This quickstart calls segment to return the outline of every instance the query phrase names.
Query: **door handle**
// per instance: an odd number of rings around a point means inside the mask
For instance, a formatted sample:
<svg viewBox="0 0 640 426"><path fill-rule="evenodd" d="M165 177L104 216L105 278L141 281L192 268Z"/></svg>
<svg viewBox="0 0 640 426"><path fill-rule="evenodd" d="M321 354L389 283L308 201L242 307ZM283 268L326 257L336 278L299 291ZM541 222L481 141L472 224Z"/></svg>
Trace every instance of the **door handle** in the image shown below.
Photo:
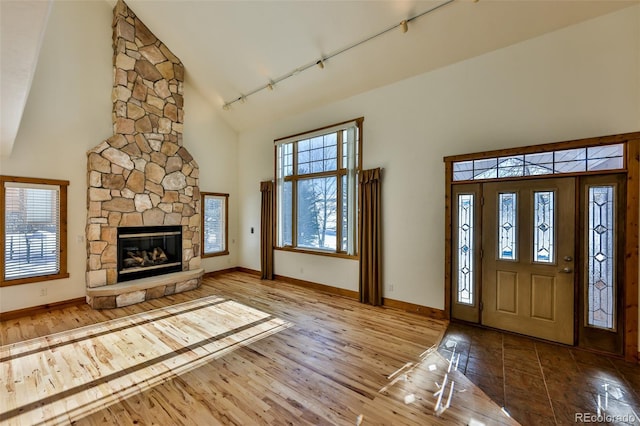
<svg viewBox="0 0 640 426"><path fill-rule="evenodd" d="M558 272L565 273L572 273L573 271L573 269L568 267L566 267L562 269Z"/></svg>

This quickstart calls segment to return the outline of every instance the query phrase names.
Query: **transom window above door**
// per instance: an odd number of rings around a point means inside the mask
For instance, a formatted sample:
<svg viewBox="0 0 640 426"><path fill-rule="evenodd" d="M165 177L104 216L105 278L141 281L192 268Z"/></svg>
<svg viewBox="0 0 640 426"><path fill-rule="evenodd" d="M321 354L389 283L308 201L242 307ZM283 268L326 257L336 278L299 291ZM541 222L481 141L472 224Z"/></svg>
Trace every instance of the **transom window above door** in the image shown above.
<svg viewBox="0 0 640 426"><path fill-rule="evenodd" d="M567 149L507 156L475 159L466 161L459 161L453 162L453 181L472 181L522 177L580 173L624 169L624 144L607 145Z"/></svg>

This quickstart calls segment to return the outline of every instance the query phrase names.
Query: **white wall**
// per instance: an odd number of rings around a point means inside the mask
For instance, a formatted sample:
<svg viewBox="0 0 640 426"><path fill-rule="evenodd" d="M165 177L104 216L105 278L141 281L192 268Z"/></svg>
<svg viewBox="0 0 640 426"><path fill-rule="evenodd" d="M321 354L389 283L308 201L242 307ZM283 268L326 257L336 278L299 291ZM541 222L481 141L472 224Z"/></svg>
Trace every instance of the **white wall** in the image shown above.
<svg viewBox="0 0 640 426"><path fill-rule="evenodd" d="M113 134L111 123L112 52L111 43L111 10L106 2L55 2L51 12L32 86L11 155L0 159L0 173L8 175L68 180L68 264L69 278L0 288L0 311L4 312L27 307L85 296L85 278L86 250L84 241L86 216L86 151ZM47 296L39 296L42 289L46 290Z"/></svg>
<svg viewBox="0 0 640 426"><path fill-rule="evenodd" d="M41 282L0 288L0 312L6 312L85 296L86 249L84 240L86 217L86 177L87 161L86 152L113 134L111 116L112 112L111 91L113 83L112 72L112 10L107 2L55 1L48 24L38 65L19 131L11 155L0 159L0 173L7 175L69 180L68 207L68 279ZM203 191L230 192L230 238L235 239L238 204L236 194L237 135L216 117L217 111L207 104L186 78L184 89L185 106L184 145L200 165L200 183ZM207 272L236 265L236 246L231 243L229 256L203 260L203 266ZM42 288L46 290L47 296L40 296Z"/></svg>
<svg viewBox="0 0 640 426"><path fill-rule="evenodd" d="M185 96L185 118L183 138L185 145L200 167L200 191L207 192L225 193L229 194L229 228L228 243L229 255L206 258L202 259L202 265L206 272L228 269L237 266L238 260L237 222L239 207L237 192L238 161L237 152L237 133L221 120L217 112L219 108L213 108L189 82L189 76L187 71L184 88Z"/></svg>
<svg viewBox="0 0 640 426"><path fill-rule="evenodd" d="M308 112L240 134L239 158L243 159L239 178L240 210L240 266L259 270L260 181L273 178L273 139L361 116L365 116L363 158L365 168L383 167L384 297L444 309L444 156L640 130L640 5L630 8L375 90ZM276 252L275 273L357 291L357 262L288 252ZM256 234L249 234L249 227L256 227Z"/></svg>

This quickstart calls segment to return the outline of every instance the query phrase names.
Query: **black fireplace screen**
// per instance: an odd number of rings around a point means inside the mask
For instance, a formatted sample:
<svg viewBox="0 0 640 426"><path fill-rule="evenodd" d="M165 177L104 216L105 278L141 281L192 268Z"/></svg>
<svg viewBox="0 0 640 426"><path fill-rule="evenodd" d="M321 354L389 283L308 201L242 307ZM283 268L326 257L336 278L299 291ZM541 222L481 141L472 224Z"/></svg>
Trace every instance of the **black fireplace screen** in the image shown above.
<svg viewBox="0 0 640 426"><path fill-rule="evenodd" d="M118 227L118 282L159 275L182 270L182 226L156 226L152 227Z"/></svg>

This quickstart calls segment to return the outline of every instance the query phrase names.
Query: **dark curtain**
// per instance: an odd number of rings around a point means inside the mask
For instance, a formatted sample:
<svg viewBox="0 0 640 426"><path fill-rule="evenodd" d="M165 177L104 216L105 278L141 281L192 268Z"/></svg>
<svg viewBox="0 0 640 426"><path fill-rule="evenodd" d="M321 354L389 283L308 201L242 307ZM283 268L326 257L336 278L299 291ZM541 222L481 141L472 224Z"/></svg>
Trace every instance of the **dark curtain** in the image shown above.
<svg viewBox="0 0 640 426"><path fill-rule="evenodd" d="M260 182L261 200L261 278L264 279L272 280L274 275L273 260L274 234L274 183L271 181Z"/></svg>
<svg viewBox="0 0 640 426"><path fill-rule="evenodd" d="M360 301L367 304L382 305L382 285L381 281L382 253L381 214L381 189L380 168L375 169L361 171L359 178L359 205L360 209L359 228L359 244L360 260L359 285Z"/></svg>

